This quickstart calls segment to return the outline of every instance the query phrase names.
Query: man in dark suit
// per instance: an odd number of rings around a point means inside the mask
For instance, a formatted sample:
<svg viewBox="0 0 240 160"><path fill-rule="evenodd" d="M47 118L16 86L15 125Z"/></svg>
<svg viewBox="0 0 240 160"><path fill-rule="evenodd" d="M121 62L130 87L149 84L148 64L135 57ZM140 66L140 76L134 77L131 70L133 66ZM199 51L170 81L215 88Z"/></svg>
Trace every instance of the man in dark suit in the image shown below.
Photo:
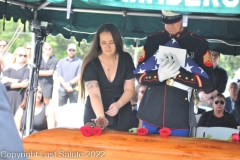
<svg viewBox="0 0 240 160"><path fill-rule="evenodd" d="M0 127L1 125L0 134L0 159L3 160L16 160L14 159L22 160L26 160L26 154L24 154L24 150L23 147L22 142L19 135L15 124L13 115L11 111L9 101L7 96L5 87L0 82Z"/></svg>
<svg viewBox="0 0 240 160"><path fill-rule="evenodd" d="M213 101L213 97L219 93L224 93L224 91L225 91L228 79L228 75L226 71L226 70L219 66L220 54L221 53L217 50L215 49L211 51L211 55L213 63L214 82L214 83L213 87L209 88L205 90L200 90L199 93L200 103L197 105L202 106L206 106L212 108L213 108L213 104L212 106Z"/></svg>
<svg viewBox="0 0 240 160"><path fill-rule="evenodd" d="M235 101L236 101L238 96L238 92L239 88L237 83L236 82L232 82L229 86L229 90L230 96L225 99L226 101L225 111L228 112L229 112L234 109Z"/></svg>

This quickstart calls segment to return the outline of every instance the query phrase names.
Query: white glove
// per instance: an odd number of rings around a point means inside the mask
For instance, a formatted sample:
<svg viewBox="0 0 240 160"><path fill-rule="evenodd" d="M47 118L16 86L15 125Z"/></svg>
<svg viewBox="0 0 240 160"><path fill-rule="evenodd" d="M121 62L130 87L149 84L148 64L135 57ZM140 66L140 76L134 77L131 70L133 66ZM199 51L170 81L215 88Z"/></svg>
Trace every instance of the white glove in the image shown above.
<svg viewBox="0 0 240 160"><path fill-rule="evenodd" d="M162 82L167 79L174 77L174 78L180 73L179 68L180 70L180 64L176 56L171 54L170 52L168 55L164 54L165 59L159 59L160 65L158 69L158 73L159 81Z"/></svg>

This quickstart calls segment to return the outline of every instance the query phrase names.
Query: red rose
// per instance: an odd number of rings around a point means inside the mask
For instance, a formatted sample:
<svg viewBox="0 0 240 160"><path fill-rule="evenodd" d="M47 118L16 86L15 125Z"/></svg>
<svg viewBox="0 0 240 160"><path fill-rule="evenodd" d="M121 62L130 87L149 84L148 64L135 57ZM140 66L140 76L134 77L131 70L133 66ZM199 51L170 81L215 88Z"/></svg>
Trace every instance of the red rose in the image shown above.
<svg viewBox="0 0 240 160"><path fill-rule="evenodd" d="M240 137L238 133L233 133L232 136L232 141L235 142L240 142Z"/></svg>
<svg viewBox="0 0 240 160"><path fill-rule="evenodd" d="M84 126L80 128L81 133L82 131L83 136L84 136L88 137L92 135L93 131L93 128L89 126Z"/></svg>
<svg viewBox="0 0 240 160"><path fill-rule="evenodd" d="M102 134L102 128L98 126L94 127L93 130L92 135L94 136L98 136Z"/></svg>
<svg viewBox="0 0 240 160"><path fill-rule="evenodd" d="M143 128L138 128L137 130L137 134L142 136L143 135L147 135L148 131L147 128L141 127Z"/></svg>
<svg viewBox="0 0 240 160"><path fill-rule="evenodd" d="M161 128L159 132L160 136L165 137L169 136L171 134L171 130L168 128L164 127L162 128Z"/></svg>

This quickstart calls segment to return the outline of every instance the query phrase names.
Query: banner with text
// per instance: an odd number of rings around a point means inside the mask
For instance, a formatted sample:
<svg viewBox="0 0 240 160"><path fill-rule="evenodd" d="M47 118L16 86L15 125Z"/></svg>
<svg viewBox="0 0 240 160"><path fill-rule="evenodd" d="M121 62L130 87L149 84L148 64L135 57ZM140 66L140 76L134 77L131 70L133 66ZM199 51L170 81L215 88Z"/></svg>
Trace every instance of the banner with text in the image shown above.
<svg viewBox="0 0 240 160"><path fill-rule="evenodd" d="M169 10L181 12L185 13L192 12L212 13L227 14L225 13L234 14L240 14L240 0L82 0L90 4L95 4L107 6L118 7L126 8L139 9L161 10Z"/></svg>

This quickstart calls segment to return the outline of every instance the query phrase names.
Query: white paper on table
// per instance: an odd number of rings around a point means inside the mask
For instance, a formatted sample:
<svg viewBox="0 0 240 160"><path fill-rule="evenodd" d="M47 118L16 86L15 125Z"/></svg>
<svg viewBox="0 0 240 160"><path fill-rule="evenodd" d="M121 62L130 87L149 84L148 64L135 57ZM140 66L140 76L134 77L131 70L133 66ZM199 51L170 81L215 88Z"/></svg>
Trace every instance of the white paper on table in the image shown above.
<svg viewBox="0 0 240 160"><path fill-rule="evenodd" d="M186 53L186 49L174 48L172 47L162 46L160 44L158 52L156 54L156 58L159 58L163 59L164 57L163 58L164 52L167 56L169 52L170 53L173 55L177 55L176 56L179 61L181 67L185 67Z"/></svg>

